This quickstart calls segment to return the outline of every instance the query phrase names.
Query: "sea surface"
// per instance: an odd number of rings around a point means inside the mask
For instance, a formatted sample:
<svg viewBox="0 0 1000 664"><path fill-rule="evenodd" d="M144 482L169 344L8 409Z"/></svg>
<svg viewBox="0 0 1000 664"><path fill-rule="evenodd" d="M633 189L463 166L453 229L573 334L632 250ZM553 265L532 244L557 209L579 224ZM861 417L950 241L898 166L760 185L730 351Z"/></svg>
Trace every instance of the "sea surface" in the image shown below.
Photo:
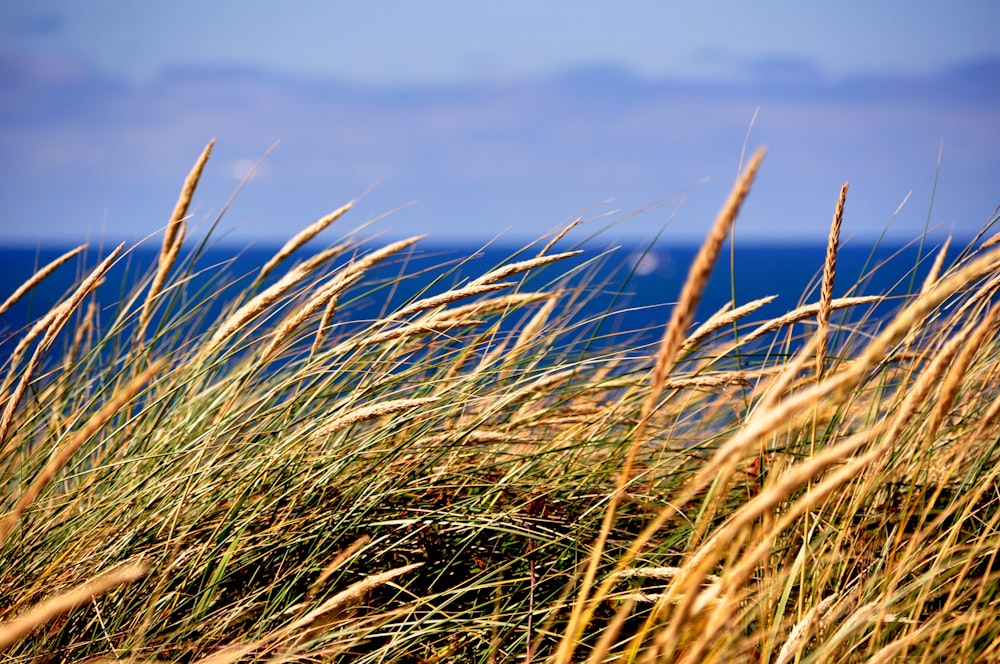
<svg viewBox="0 0 1000 664"><path fill-rule="evenodd" d="M522 289L558 288L559 278L570 272L570 285L583 286L589 300L576 315L582 319L600 317L611 311L620 312L602 322L602 333L639 331L636 338L659 339L698 249L694 246L660 247L627 246L614 248L590 246L581 255L536 272ZM778 316L805 302L815 302L826 249L822 244L793 246L737 246L734 252L725 247L698 308L696 323L704 320L735 298L736 306L771 294L778 297L751 317L754 321ZM356 286L347 297L343 315L356 320L372 319L421 293L432 294L442 292L504 263L536 256L538 248L520 254L518 248L418 244L416 248L393 258ZM890 298L873 311L866 306L852 315L868 315L871 321L888 316L901 304L904 294L920 287L937 247L861 246L843 246L838 255L834 295L886 294ZM213 248L200 253L190 273L187 291L191 299L204 298L209 309L220 310L275 252L278 247L256 247L243 250ZM66 296L102 254L92 249L84 256L70 260L0 316L0 362L5 362L15 343L36 320ZM99 289L97 298L103 312L112 312L155 263L159 248L145 247L134 249L116 265ZM67 250L53 247L41 249L0 248L0 301L6 300L35 271ZM304 249L293 255L275 276L311 253ZM222 284L237 282L227 291ZM950 260L961 250L953 249Z"/></svg>

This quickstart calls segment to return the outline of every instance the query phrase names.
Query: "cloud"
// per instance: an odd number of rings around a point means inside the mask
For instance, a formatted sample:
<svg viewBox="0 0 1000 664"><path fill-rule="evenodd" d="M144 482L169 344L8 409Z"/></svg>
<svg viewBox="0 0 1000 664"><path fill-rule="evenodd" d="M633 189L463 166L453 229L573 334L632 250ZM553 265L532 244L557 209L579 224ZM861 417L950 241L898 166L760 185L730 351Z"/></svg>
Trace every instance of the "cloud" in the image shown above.
<svg viewBox="0 0 1000 664"><path fill-rule="evenodd" d="M145 236L164 222L182 177L208 138L219 139L199 197L209 210L223 205L237 177L278 139L281 143L265 162L266 176L252 180L236 200L234 224L246 222L240 239L277 240L378 182L376 192L365 199L371 214L416 200L418 204L384 224L395 232L428 231L438 237L486 238L509 226L515 239L533 236L610 197L626 212L657 201L686 199L671 231L687 240L701 236L733 180L748 129L751 146L766 143L771 151L740 228L748 237L764 240L822 239L840 182L855 180L846 223L850 231L874 237L910 190L919 204L929 200L940 141L946 146L934 217L954 221L960 231L973 232L997 202L1000 167L1000 124L996 112L1000 62L976 62L923 79L885 76L833 80L810 61L784 57L747 61L741 80L648 80L616 68L597 66L537 79L486 79L471 85L379 88L284 76L253 68L181 68L144 81L115 80L68 59L23 57L0 59L0 167L10 174L2 192L9 205L0 241L34 241L41 235L57 241L75 241L87 226L117 237ZM669 215L664 211L644 214L615 229L624 236L648 237ZM899 236L910 238L922 226L927 210L901 216Z"/></svg>

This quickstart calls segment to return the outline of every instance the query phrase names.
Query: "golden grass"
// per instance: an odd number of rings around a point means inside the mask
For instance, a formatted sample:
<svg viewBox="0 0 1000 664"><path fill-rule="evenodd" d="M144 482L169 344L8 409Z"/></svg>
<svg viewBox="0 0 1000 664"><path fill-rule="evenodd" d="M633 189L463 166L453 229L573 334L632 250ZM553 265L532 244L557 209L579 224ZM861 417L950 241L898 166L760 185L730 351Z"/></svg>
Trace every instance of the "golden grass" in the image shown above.
<svg viewBox="0 0 1000 664"><path fill-rule="evenodd" d="M78 246L73 249L66 252L36 271L33 275L14 291L0 306L0 314L2 314L17 302L28 292L53 273L56 269L87 249L88 245L84 244Z"/></svg>
<svg viewBox="0 0 1000 664"><path fill-rule="evenodd" d="M146 293L126 296L107 324L104 279L124 248L114 249L69 295L12 340L0 392L0 483L0 648L6 661L375 662L653 662L984 661L997 656L1000 639L1000 445L999 248L987 242L953 254L946 242L893 314L881 294L832 295L847 186L840 189L817 299L760 321L767 294L696 321L700 296L762 160L759 151L741 174L692 266L660 341L601 332L616 314L588 317L581 308L594 291L614 285L587 281L597 270L575 251L554 251L574 223L557 233L534 258L509 260L473 276L454 263L407 291L401 274L421 236L365 251L354 241L334 243L275 275L292 254L352 208L350 202L290 239L214 319L195 326L204 303L156 308L164 292L183 293L189 275L174 273L189 205L212 144L186 179ZM11 304L83 249L79 248L46 266L7 299ZM364 300L380 302L379 315L354 321L353 306ZM835 323L834 310L860 312Z"/></svg>
<svg viewBox="0 0 1000 664"><path fill-rule="evenodd" d="M152 363L149 368L116 393L111 401L87 421L85 425L68 441L52 452L47 463L17 500L13 509L0 520L0 543L7 538L25 511L55 477L59 470L63 468L72 456L87 442L113 417L126 405L132 401L139 392L154 376L165 368L166 362L161 359Z"/></svg>
<svg viewBox="0 0 1000 664"><path fill-rule="evenodd" d="M178 256L184 240L186 225L186 216L197 186L215 143L214 138L206 146L185 180L173 213L165 228L163 241L156 272L154 276L141 311L137 338L142 341L156 301Z"/></svg>
<svg viewBox="0 0 1000 664"><path fill-rule="evenodd" d="M833 288L836 272L836 265L843 214L849 183L845 182L841 188L828 237L827 246L821 283L818 322L817 376L822 377L825 367L828 344L829 325L833 298Z"/></svg>
<svg viewBox="0 0 1000 664"><path fill-rule="evenodd" d="M293 253L353 208L355 201L351 201L336 210L312 223L285 243L279 250L261 269L258 275L258 280L263 280L272 270L289 257Z"/></svg>
<svg viewBox="0 0 1000 664"><path fill-rule="evenodd" d="M677 356L692 320L702 293L707 283L723 243L729 235L744 200L749 193L750 187L763 160L764 151L760 150L753 155L730 194L714 225L695 258L681 292L677 305L673 308L670 321L664 334L651 376L652 390L643 405L641 422L646 420L656 404L667 376L677 361ZM642 440L644 424L640 424L636 437L637 442Z"/></svg>
<svg viewBox="0 0 1000 664"><path fill-rule="evenodd" d="M692 265L661 342L650 377L651 389L643 401L638 423L619 475L618 489L613 495L583 578L581 590L573 606L573 610L567 630L554 659L555 664L568 663L591 611L587 607L596 604L588 596L597 574L597 568L613 523L618 502L630 475L637 450L644 441L649 419L664 389L667 377L674 366L679 352L722 245L729 233L763 159L765 151L759 150L753 156L738 180Z"/></svg>
<svg viewBox="0 0 1000 664"><path fill-rule="evenodd" d="M148 564L139 562L120 566L96 577L67 591L43 601L12 620L0 625L0 651L5 649L28 635L33 631L48 623L58 616L91 602L96 598L116 587L139 580L149 572Z"/></svg>

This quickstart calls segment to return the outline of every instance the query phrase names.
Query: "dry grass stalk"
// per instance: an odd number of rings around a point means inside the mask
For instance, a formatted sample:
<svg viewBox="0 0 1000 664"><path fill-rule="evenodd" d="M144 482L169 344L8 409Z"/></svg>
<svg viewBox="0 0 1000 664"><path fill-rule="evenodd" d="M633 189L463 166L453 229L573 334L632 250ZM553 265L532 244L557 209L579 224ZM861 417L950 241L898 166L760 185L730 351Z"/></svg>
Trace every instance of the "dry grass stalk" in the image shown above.
<svg viewBox="0 0 1000 664"><path fill-rule="evenodd" d="M509 339L503 339L494 345L494 340L492 338L486 344L487 347L492 346L489 352L484 353L480 359L476 368L472 373L474 375L489 371L491 367L504 364L504 360L509 343Z"/></svg>
<svg viewBox="0 0 1000 664"><path fill-rule="evenodd" d="M254 297L238 309L223 322L202 349L202 355L209 355L225 342L228 338L258 316L293 286L307 275L308 271L300 265L287 273L276 283Z"/></svg>
<svg viewBox="0 0 1000 664"><path fill-rule="evenodd" d="M161 253L164 253L181 239L179 235L182 230L181 223L185 218L198 183L216 140L212 139L206 146L186 178L173 212L166 228Z"/></svg>
<svg viewBox="0 0 1000 664"><path fill-rule="evenodd" d="M926 292L938 281L942 267L951 243L951 237L948 237L939 251L922 285L920 292L922 293Z"/></svg>
<svg viewBox="0 0 1000 664"><path fill-rule="evenodd" d="M330 328L334 317L337 311L337 307L339 302L339 296L334 295L323 305L323 309L310 352L314 356L319 353L327 337L327 332Z"/></svg>
<svg viewBox="0 0 1000 664"><path fill-rule="evenodd" d="M321 634L321 630L329 624L336 621L353 606L361 602L370 591L389 582L398 577L422 566L423 563L418 562L367 577L327 600L317 608L269 633L252 643L226 648L204 658L197 660L197 664L229 664L235 662L252 653L260 654L261 649L270 650L294 639L300 643L315 638Z"/></svg>
<svg viewBox="0 0 1000 664"><path fill-rule="evenodd" d="M464 431L457 431L453 433L430 436L422 439L421 445L432 447L445 443L454 443L458 441L466 445L490 444L495 443L524 443L533 441L522 434L515 431L510 432L481 429L474 422L471 428Z"/></svg>
<svg viewBox="0 0 1000 664"><path fill-rule="evenodd" d="M206 146L186 178L170 219L166 227L156 272L144 302L139 321L137 339L142 339L152 314L152 308L159 295L183 243L185 230L187 211L216 139L212 139Z"/></svg>
<svg viewBox="0 0 1000 664"><path fill-rule="evenodd" d="M72 310L72 305L70 301L64 301L51 309L31 327L29 331L22 337L12 352L7 362L8 366L8 374L4 384L4 393L12 381L24 352L34 340L43 335L53 324L57 320L67 317ZM40 347L38 350L45 351ZM22 377L25 372L21 371Z"/></svg>
<svg viewBox="0 0 1000 664"><path fill-rule="evenodd" d="M620 555L615 569L623 569L629 565L652 538L656 532L679 513L672 505L684 504L691 500L697 493L715 475L729 475L720 471L720 458L726 456L724 449L720 449L709 463L709 465L716 464L710 473L704 471L687 483L680 496L670 501L670 506L662 510L659 515L648 523L630 545L627 551ZM796 396L798 403L788 411L809 407L815 400L814 396L817 386L812 386L813 393L806 397ZM813 351L814 342L802 349L793 364L801 368L806 359ZM608 595L612 584L605 580L594 594L594 602L599 601ZM844 378L840 373L823 381L829 383L825 389L832 390L843 384ZM777 426L776 422L781 421L780 417L769 418L765 428ZM782 373L797 373L799 369L793 366L791 371ZM686 612L691 608L689 603L685 609ZM735 467L735 460L731 460L732 466ZM691 596L692 603L696 598ZM725 464L726 460L722 460L721 464ZM831 378L838 378L834 382ZM705 570L701 570L704 577ZM783 414L787 417L787 412Z"/></svg>
<svg viewBox="0 0 1000 664"><path fill-rule="evenodd" d="M819 313L820 303L811 303L799 307L783 315L768 321L753 330L741 339L740 343L744 345L751 342L772 331L806 319L814 317ZM832 299L830 303L830 311L838 310L844 308L877 303L885 300L884 296L857 296ZM735 343L732 347L725 349L726 355L733 350Z"/></svg>
<svg viewBox="0 0 1000 664"><path fill-rule="evenodd" d="M72 343L63 363L64 371L64 375L67 379L72 373L72 368L75 363L81 348L89 348L92 343L92 336L95 331L98 310L98 306L96 302L90 301L80 323L76 327L74 331Z"/></svg>
<svg viewBox="0 0 1000 664"><path fill-rule="evenodd" d="M547 373L518 389L500 398L491 408L494 412L501 412L513 405L523 402L540 392L548 392L556 385L576 375L576 368L562 371Z"/></svg>
<svg viewBox="0 0 1000 664"><path fill-rule="evenodd" d="M824 372L828 347L828 340L830 316L832 308L834 282L836 271L836 265L843 214L849 183L845 182L841 189L829 233L821 285L818 318L818 328L819 342L817 350L817 377L821 378Z"/></svg>
<svg viewBox="0 0 1000 664"><path fill-rule="evenodd" d="M281 322L271 336L271 340L262 352L262 357L269 358L284 341L301 325L316 314L319 310L330 311L330 317L335 312L336 304L341 293L362 277L363 271L349 271L351 272L337 274L302 305ZM330 319L321 319L321 326L314 341L312 352L316 352L325 335L325 329L330 323Z"/></svg>
<svg viewBox="0 0 1000 664"><path fill-rule="evenodd" d="M348 273L360 273L412 246L427 237L425 235L416 235L387 245L364 255L355 262L351 263L344 271Z"/></svg>
<svg viewBox="0 0 1000 664"><path fill-rule="evenodd" d="M438 401L438 397L422 397L420 398L404 398L386 401L363 406L344 414L335 417L315 430L312 437L321 437L360 422L371 420L386 415L402 412Z"/></svg>
<svg viewBox="0 0 1000 664"><path fill-rule="evenodd" d="M138 394L145 384L167 365L163 359L154 362L141 374L135 378L124 388L117 392L105 406L88 420L84 426L67 442L54 450L47 463L20 497L13 510L0 520L0 544L6 539L26 510L76 452L85 443Z"/></svg>
<svg viewBox="0 0 1000 664"><path fill-rule="evenodd" d="M263 291L242 306L227 319L217 330L206 345L203 353L207 355L220 346L226 339L255 318L317 267L330 258L343 250L343 244L320 253L316 256L292 269L274 284Z"/></svg>
<svg viewBox="0 0 1000 664"><path fill-rule="evenodd" d="M510 276L524 272L568 258L583 253L578 250L549 255L541 255L534 258L508 264L495 269L477 278L468 284L468 286L476 286L495 283Z"/></svg>
<svg viewBox="0 0 1000 664"><path fill-rule="evenodd" d="M387 583L393 579L421 567L424 563L418 562L369 576L353 584L348 588L335 595L321 604L320 606L288 625L288 631L296 631L326 617L331 613L360 601L372 590Z"/></svg>
<svg viewBox="0 0 1000 664"><path fill-rule="evenodd" d="M605 627L587 660L588 664L601 664L607 661L606 657L616 642L627 619L630 615L637 600L631 596L626 596L622 605L618 608L612 621Z"/></svg>
<svg viewBox="0 0 1000 664"><path fill-rule="evenodd" d="M778 654L776 664L788 664L797 654L804 643L810 636L813 626L817 624L821 627L827 616L839 598L839 595L832 595L825 598L807 611L805 615L794 625Z"/></svg>
<svg viewBox="0 0 1000 664"><path fill-rule="evenodd" d="M331 349L331 354L340 355L364 347L375 346L386 342L417 335L447 332L457 327L479 325L484 321L477 319L467 319L463 320L450 318L445 320L422 322L418 322L397 327L377 333L362 333L356 337L343 342Z"/></svg>
<svg viewBox="0 0 1000 664"><path fill-rule="evenodd" d="M370 253L348 266L332 277L328 285L324 287L277 329L264 352L265 357L269 356L292 330L323 307L334 297L362 276L369 267L416 243L425 236L420 235L393 243ZM227 319L206 345L206 353L215 349L228 337L258 315L292 286L323 261L311 259L291 270L275 284L258 295ZM342 245L323 252L322 257L341 252Z"/></svg>
<svg viewBox="0 0 1000 664"><path fill-rule="evenodd" d="M17 363L28 343L44 330L44 335L36 347L28 366L21 371L19 381L14 393L6 398L3 412L0 416L0 445L6 440L15 410L20 403L39 361L78 307L103 281L105 275L124 248L124 244L119 244L104 260L99 263L83 281L69 298L55 307L33 327L29 335L18 344L9 363L8 376L4 383L4 394L9 386L17 369ZM8 445L13 442L4 445L0 458L6 455Z"/></svg>
<svg viewBox="0 0 1000 664"><path fill-rule="evenodd" d="M984 254L969 262L960 269L941 279L927 292L921 294L893 319L882 331L862 352L857 359L858 366L873 366L878 363L892 346L900 342L908 333L919 325L931 311L964 287L988 274L995 273L1000 267L1000 247Z"/></svg>
<svg viewBox="0 0 1000 664"><path fill-rule="evenodd" d="M963 380L968 377L968 370L973 358L980 350L988 335L995 330L998 315L1000 308L994 306L976 328L965 343L961 343L961 348L954 361L950 363L939 390L937 399L933 400L933 407L927 422L924 436L929 440L936 434L953 404Z"/></svg>
<svg viewBox="0 0 1000 664"><path fill-rule="evenodd" d="M807 362L807 354L813 352L818 342L818 335L813 335L805 346L794 356L790 362L771 368L774 373L770 380L760 383L753 396L759 399L753 410L753 414L764 412L775 407L784 396L791 393L799 382ZM814 420L820 418L818 409L813 415Z"/></svg>
<svg viewBox="0 0 1000 664"><path fill-rule="evenodd" d="M653 410L661 395L666 378L673 367L702 292L707 282L716 258L732 226L764 156L764 150L758 150L733 188L708 237L698 252L664 335L651 376L651 388L641 407L639 424L633 434L627 457L619 474L618 489L612 494L596 541L593 547L568 624L553 659L554 664L568 664L584 628L596 605L590 596L600 560L615 517L617 506L628 480L637 449L643 442L646 427Z"/></svg>
<svg viewBox="0 0 1000 664"><path fill-rule="evenodd" d="M658 638L664 644L675 643L680 626L702 610L723 590L737 588L746 583L758 567L762 558L770 554L774 536L788 527L831 493L854 477L885 451L882 446L876 446L859 457L849 456L855 451L882 431L883 425L860 432L804 461L783 474L777 483L741 507L726 525L700 546L684 565L685 572L668 589L664 599L677 605L669 626ZM783 512L781 517L768 534L762 537L757 547L741 556L738 563L726 571L721 584L713 584L700 597L692 594L703 581L709 568L724 556L733 540L756 519L788 498L793 492L833 466L838 466ZM707 633L702 636L710 642L717 634ZM718 619L713 621L721 629L727 621ZM680 597L682 601L674 602L674 597Z"/></svg>
<svg viewBox="0 0 1000 664"><path fill-rule="evenodd" d="M993 246L1000 243L1000 231L986 240L980 245L979 250L982 250Z"/></svg>
<svg viewBox="0 0 1000 664"><path fill-rule="evenodd" d="M871 463L884 455L887 448L895 444L904 425L928 398L963 340L960 336L949 341L907 393L903 402L894 413L891 423L884 420L819 453L785 472L773 486L739 510L745 524L755 516L747 512L759 513L773 505L775 499L787 495L819 473L837 463L850 458L847 462L829 473L818 483L810 487L808 493L788 507L755 549L743 555L739 563L726 574L727 583L741 584L748 580L761 559L769 553L773 539L834 491L853 478ZM867 441L880 436L882 441L859 456L848 458L851 454ZM866 495L866 491L862 486L859 495ZM916 539L912 539L909 546L915 546ZM718 546L720 542L712 541Z"/></svg>
<svg viewBox="0 0 1000 664"><path fill-rule="evenodd" d="M779 387L756 409L740 429L724 444L715 453L691 481L676 503L684 504L703 488L714 481L729 476L737 464L758 441L778 428L788 426L794 426L794 422L803 417L816 415L813 407L829 394L846 388L859 380L863 372L859 367L852 365L851 370L838 373L810 387L781 399L785 389ZM785 384L788 378L797 375L805 354L800 352L795 359L799 361L799 367L793 363L774 380L776 385ZM809 350L814 343L803 349Z"/></svg>
<svg viewBox="0 0 1000 664"><path fill-rule="evenodd" d="M41 602L16 618L0 625L0 652L18 642L37 628L42 626L59 616L90 602L116 587L139 580L148 573L149 567L144 561L124 565L106 572L70 590Z"/></svg>
<svg viewBox="0 0 1000 664"><path fill-rule="evenodd" d="M778 296L767 296L752 301L731 310L726 309L716 313L691 333L685 340L681 347L679 352L683 354L694 349L705 339L715 332L750 314L773 301Z"/></svg>
<svg viewBox="0 0 1000 664"><path fill-rule="evenodd" d="M677 389L692 388L699 389L725 387L733 385L746 386L750 385L761 377L761 372L731 371L733 372L722 372L711 374L703 374L689 377L668 379L664 385L666 389Z"/></svg>
<svg viewBox="0 0 1000 664"><path fill-rule="evenodd" d="M13 292L0 306L0 315L5 312L18 301L29 291L46 278L59 267L87 248L88 244L83 244L61 255L38 270L26 281Z"/></svg>
<svg viewBox="0 0 1000 664"><path fill-rule="evenodd" d="M356 202L352 200L338 209L314 222L287 241L279 250L261 269L256 280L261 281L277 266L303 245L309 241L326 228L349 211Z"/></svg>
<svg viewBox="0 0 1000 664"><path fill-rule="evenodd" d="M736 440L729 443L717 452L705 469L689 482L680 496L670 501L671 505L684 504L691 500L713 477L731 475L720 468L724 465L735 467L735 461L727 456L733 451L724 449L730 445L742 449L745 441ZM678 636L677 631L690 614L694 602L698 601L698 596L690 592L690 585L697 583L689 579L703 579L713 559L703 552L700 564L686 578L690 581L679 591L675 584L668 595L681 595L688 598L680 602L674 619L662 634L665 644ZM626 552L620 555L616 568L622 569L629 565L658 530L677 514L675 507L668 507L646 525L643 530L633 541ZM796 402L793 408L787 408L790 412L810 406L815 400L812 396L804 397L798 395L787 400ZM771 416L762 424L765 431L785 422L789 413L783 412L784 417ZM832 390L843 385L844 378L841 373L825 380L825 389ZM605 580L594 595L594 601L598 601L607 596L612 584ZM814 351L813 343L806 346L796 359L799 366L805 361L805 357ZM755 439L761 431L753 431L749 435ZM733 439L739 439L744 430L740 430ZM752 417L744 427L758 419ZM874 430L861 433L872 436ZM805 391L815 390L818 385ZM789 404L782 404L786 409ZM714 466L709 471L708 466ZM860 445L863 441L854 444ZM791 371L797 373L798 369Z"/></svg>
<svg viewBox="0 0 1000 664"><path fill-rule="evenodd" d="M345 251L350 247L354 246L352 242L348 241L337 245L319 252L301 263L301 267L307 271L310 272Z"/></svg>
<svg viewBox="0 0 1000 664"><path fill-rule="evenodd" d="M931 396L939 386L950 365L959 351L964 345L967 338L975 329L971 326L966 326L949 339L938 349L930 363L909 387L901 403L891 411L892 419L884 436L883 446L889 445L898 439L901 433L910 422L914 415L929 401ZM873 490L873 485L881 480L874 474L868 481L869 486L864 489L864 495ZM909 448L905 454L910 457L916 450ZM909 545L913 546L916 541L914 538Z"/></svg>
<svg viewBox="0 0 1000 664"><path fill-rule="evenodd" d="M335 295L326 302L323 308L323 313L312 345L311 352L314 355L318 352L326 338L326 333L329 328L337 309L338 297ZM340 253L348 247L351 243L344 243L319 254L308 260L306 264L319 264Z"/></svg>
<svg viewBox="0 0 1000 664"><path fill-rule="evenodd" d="M582 222L582 217L578 217L561 229L543 248L539 253L539 256L546 254L575 227Z"/></svg>
<svg viewBox="0 0 1000 664"><path fill-rule="evenodd" d="M882 602L873 601L862 605L850 615L824 645L828 649L832 651L842 642L847 640L858 630L876 622L909 624L914 625L919 624L915 620L904 618L892 613L884 613L884 606Z"/></svg>
<svg viewBox="0 0 1000 664"><path fill-rule="evenodd" d="M1000 272L990 278L978 288L974 294L966 298L950 317L953 320L959 321L969 317L978 317L983 314L973 310L979 309L981 311L986 307L991 305L997 293L1000 292Z"/></svg>
<svg viewBox="0 0 1000 664"><path fill-rule="evenodd" d="M701 545L698 550L685 564L685 568L697 566L704 557L721 557L729 544L739 535L741 531L763 514L771 510L789 498L796 491L833 466L841 464L861 447L877 435L884 427L874 426L851 436L842 442L836 443L815 453L815 455L789 468L772 484L759 494L744 504L727 520L726 524ZM810 493L804 498L812 504L817 498Z"/></svg>
<svg viewBox="0 0 1000 664"><path fill-rule="evenodd" d="M262 356L267 357L304 321L317 312L320 308L324 308L324 314L313 345L313 354L317 351L325 336L325 332L336 309L336 303L340 293L359 279L364 272L347 269L333 277L326 285L320 288L309 300L282 322L272 336L272 340L265 348ZM334 256L342 252L349 244L345 243L324 251L297 266L293 272L298 271L302 274L310 272Z"/></svg>
<svg viewBox="0 0 1000 664"><path fill-rule="evenodd" d="M6 459L17 443L15 436L7 441L7 435L13 422L14 414L25 394L39 362L46 349L46 344L39 342L26 365L20 372L20 377L13 392L8 394L7 390L17 374L16 370L20 361L20 357L29 341L22 340L11 357L8 375L4 382L3 391L3 411L0 415L0 459ZM29 337L33 337L48 329L64 310L69 309L70 302L65 302L49 311L52 316L47 316L34 326Z"/></svg>
<svg viewBox="0 0 1000 664"><path fill-rule="evenodd" d="M683 569L679 567L641 567L639 568L627 568L614 573L614 575L620 578L653 578L667 580L673 579L683 572ZM712 583L717 583L721 581L721 577L714 575L706 575L706 580Z"/></svg>
<svg viewBox="0 0 1000 664"><path fill-rule="evenodd" d="M394 321L427 310L445 306L459 300L504 289L514 284L508 282L486 284L471 284L436 295L427 297L414 302L394 312L385 318L384 322Z"/></svg>
<svg viewBox="0 0 1000 664"><path fill-rule="evenodd" d="M531 318L519 334L511 351L514 356L519 354L536 338L543 327L549 319L558 301L558 295L553 295L546 298L545 303Z"/></svg>
<svg viewBox="0 0 1000 664"><path fill-rule="evenodd" d="M367 535L363 535L357 539L345 549L339 552L331 562L324 568L319 576L309 589L306 597L310 599L315 596L327 579L346 562L353 557L370 542L371 538Z"/></svg>
<svg viewBox="0 0 1000 664"><path fill-rule="evenodd" d="M430 322L450 320L461 321L471 316L485 316L493 313L506 311L553 297L552 293L538 292L520 292L507 294L493 298L478 300L471 303L452 308L430 313L419 321Z"/></svg>
<svg viewBox="0 0 1000 664"><path fill-rule="evenodd" d="M317 313L320 308L324 309L311 352L317 353L325 339L326 333L336 309L340 294L363 276L370 267L411 246L426 236L420 235L396 242L369 253L346 267L337 274L308 301L281 324L272 336L271 340L263 352L263 357L269 357L286 338L305 321ZM340 253L346 245L340 245L329 251ZM315 259L311 259L302 265L312 265Z"/></svg>
<svg viewBox="0 0 1000 664"><path fill-rule="evenodd" d="M663 386L676 361L696 309L722 246L729 234L744 200L749 193L751 185L765 154L764 150L758 150L753 156L731 192L729 197L719 214L713 227L694 260L682 289L679 301L675 306L660 346L651 376L651 391L642 406L640 425L636 432L634 445L641 444L646 421L663 391Z"/></svg>

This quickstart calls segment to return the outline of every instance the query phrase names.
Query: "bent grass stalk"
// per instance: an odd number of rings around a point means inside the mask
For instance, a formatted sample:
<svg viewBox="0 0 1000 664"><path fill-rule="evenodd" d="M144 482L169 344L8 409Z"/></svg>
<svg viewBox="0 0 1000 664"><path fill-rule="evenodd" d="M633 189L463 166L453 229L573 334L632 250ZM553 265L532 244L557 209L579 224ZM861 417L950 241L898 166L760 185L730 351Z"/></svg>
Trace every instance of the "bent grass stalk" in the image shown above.
<svg viewBox="0 0 1000 664"><path fill-rule="evenodd" d="M606 509L604 521L586 568L577 600L574 604L569 626L554 659L556 664L566 664L572 656L581 633L592 614L593 603L589 599L590 590L595 579L599 560L603 554L608 534L614 520L618 502L632 471L635 454L645 438L645 432L654 408L662 393L668 375L673 368L702 293L723 243L729 233L764 156L764 150L759 150L752 158L731 192L708 237L702 245L693 263L660 345L650 379L651 389L643 401L638 425L633 433L627 455L622 465L618 487Z"/></svg>
<svg viewBox="0 0 1000 664"><path fill-rule="evenodd" d="M213 138L206 146L184 182L173 212L164 232L163 242L158 261L157 269L143 305L140 315L136 339L142 341L152 313L153 307L162 290L171 269L180 251L185 236L187 212L204 169L215 143Z"/></svg>
<svg viewBox="0 0 1000 664"><path fill-rule="evenodd" d="M407 276L380 277L385 262L418 242L418 236L350 257L357 240L330 243L274 279L275 270L352 207L342 206L288 241L214 319L192 327L206 300L182 297L194 281L173 271L191 199L211 144L189 175L170 221L147 298L124 299L110 328L98 314L110 306L100 285L120 248L15 340L4 378L0 569L0 648L12 662L58 658L65 661L502 661L830 661L891 658L983 660L1000 637L996 551L1000 508L992 491L1000 464L1000 346L995 338L1000 248L972 245L947 267L945 242L922 285L892 316L834 327L830 314L839 308L888 304L881 295L832 297L845 186L830 231L819 299L761 321L768 296L728 306L697 325L696 310L710 271L760 164L760 152L741 175L700 252L658 344L640 334L602 335L614 312L591 317L580 304L609 285L593 265L563 267L579 251L552 252L574 223L555 235L537 256L470 275L465 261L420 271L417 289L397 288ZM156 361L146 367L141 334L163 292L179 294L157 325L184 335L156 334ZM23 295L80 251L74 249L26 281L7 302ZM354 317L359 301L377 299L379 314ZM815 319L815 333L793 337L792 325ZM89 312L73 330L69 322L87 299Z"/></svg>

